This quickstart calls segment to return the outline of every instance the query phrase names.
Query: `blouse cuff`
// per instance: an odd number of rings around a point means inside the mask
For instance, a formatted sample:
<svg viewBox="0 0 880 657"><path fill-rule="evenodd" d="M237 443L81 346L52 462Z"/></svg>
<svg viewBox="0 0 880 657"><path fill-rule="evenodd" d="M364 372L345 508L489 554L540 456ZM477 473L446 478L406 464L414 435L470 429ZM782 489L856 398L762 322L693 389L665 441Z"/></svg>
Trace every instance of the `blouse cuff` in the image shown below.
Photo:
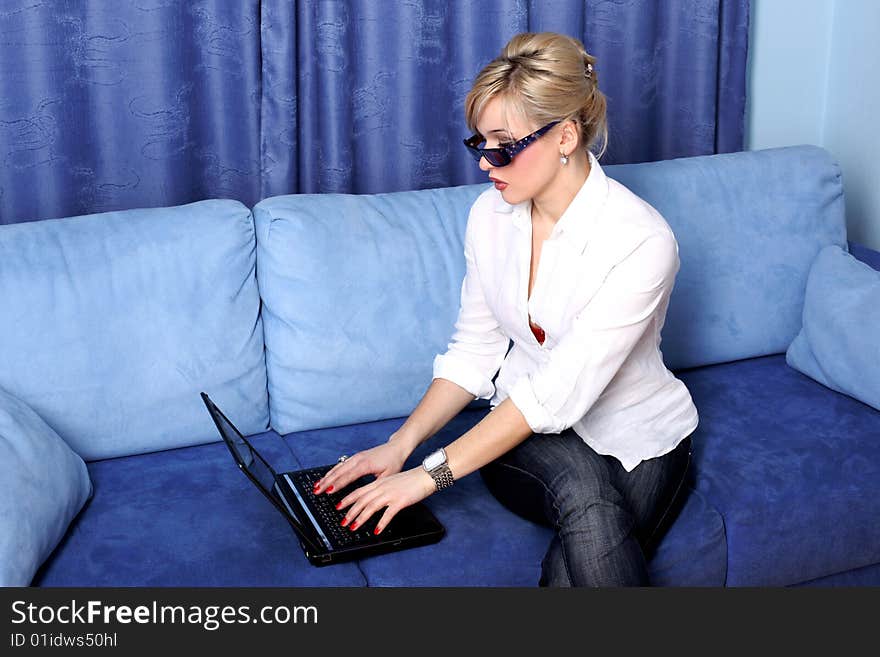
<svg viewBox="0 0 880 657"><path fill-rule="evenodd" d="M560 433L567 428L563 425L542 406L536 397L528 375L523 375L515 382L508 396L524 417L531 430L535 433Z"/></svg>
<svg viewBox="0 0 880 657"><path fill-rule="evenodd" d="M482 399L489 399L495 394L495 386L474 366L450 353L436 355L433 364L433 378L441 378L451 381L464 389L476 397Z"/></svg>

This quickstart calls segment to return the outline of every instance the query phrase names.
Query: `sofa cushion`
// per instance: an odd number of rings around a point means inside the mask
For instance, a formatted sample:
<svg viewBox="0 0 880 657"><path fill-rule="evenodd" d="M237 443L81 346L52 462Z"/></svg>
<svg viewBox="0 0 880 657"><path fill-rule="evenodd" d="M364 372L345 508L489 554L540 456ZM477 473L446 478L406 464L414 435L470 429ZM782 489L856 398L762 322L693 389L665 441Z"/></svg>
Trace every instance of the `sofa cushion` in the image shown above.
<svg viewBox="0 0 880 657"><path fill-rule="evenodd" d="M203 389L225 409L240 419L242 431L254 433L268 429L268 406L259 295L255 275L255 240L251 212L237 201L213 200L176 207L132 210L0 226L0 297L3 301L4 320L0 323L0 385L31 405L86 461L218 440L198 393Z"/></svg>
<svg viewBox="0 0 880 657"><path fill-rule="evenodd" d="M880 563L880 411L825 387L786 365L784 353L770 356L679 372L700 411L700 424L694 436L694 487L723 517L728 549L727 586L790 585Z"/></svg>
<svg viewBox="0 0 880 657"><path fill-rule="evenodd" d="M803 316L803 327L786 352L787 363L792 367L830 388L853 397L880 410L880 273L837 246L829 246L820 251L813 264L808 278Z"/></svg>
<svg viewBox="0 0 880 657"><path fill-rule="evenodd" d="M469 186L375 195L290 195L263 200L254 209L258 249L257 274L262 298L272 427L280 433L343 425L404 415L411 412L431 381L433 357L444 349L455 323L464 268L463 237L469 207L486 185Z"/></svg>
<svg viewBox="0 0 880 657"><path fill-rule="evenodd" d="M359 566L370 586L536 586L540 578L541 562L552 537L552 530L521 518L504 507L492 495L476 473L457 481L455 486L427 498L425 502L447 529L446 536L436 544L359 560ZM726 547L722 519L698 492L690 491L677 518L658 546L648 565L652 583L659 585L720 586L725 581ZM402 424L405 417L345 427L295 433L284 437L304 467L334 462L339 456L382 443ZM452 441L482 419L487 410L470 410L460 414L412 454L405 467L415 467L431 451Z"/></svg>
<svg viewBox="0 0 880 657"><path fill-rule="evenodd" d="M35 578L35 584L43 586L305 586L364 586L364 579L354 562L316 568L307 561L295 535L285 519L239 470L224 442L88 463L96 493L88 508L73 522L68 535ZM251 437L255 445L279 469L295 469L300 466L278 435L271 431Z"/></svg>
<svg viewBox="0 0 880 657"><path fill-rule="evenodd" d="M609 166L605 172L653 205L663 215L677 237L681 262L663 331L662 349L666 365L674 370L784 352L800 329L806 280L812 261L820 249L830 244L846 245L843 191L840 168L827 151L816 146L795 146L754 151L675 159L658 162Z"/></svg>
<svg viewBox="0 0 880 657"><path fill-rule="evenodd" d="M53 550L67 530L71 521L91 496L92 488L86 465L42 418L23 402L0 388L0 586L29 586L38 568Z"/></svg>

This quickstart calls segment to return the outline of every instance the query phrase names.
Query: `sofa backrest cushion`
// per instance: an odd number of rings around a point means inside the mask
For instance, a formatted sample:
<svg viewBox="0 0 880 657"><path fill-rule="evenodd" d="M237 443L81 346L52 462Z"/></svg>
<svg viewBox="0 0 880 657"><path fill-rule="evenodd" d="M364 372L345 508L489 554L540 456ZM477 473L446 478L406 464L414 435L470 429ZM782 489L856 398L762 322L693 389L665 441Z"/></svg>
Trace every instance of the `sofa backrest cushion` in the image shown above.
<svg viewBox="0 0 880 657"><path fill-rule="evenodd" d="M457 313L464 267L463 236L470 206L486 184L377 195L303 195L268 198L254 208L258 247L258 279L262 296L272 426L281 433L400 416L410 413L431 381L433 356L446 350ZM637 164L605 166L604 171L660 210L677 237L681 263L663 331L662 352L667 366L674 370L784 352L800 328L807 275L813 258L824 245L847 243L840 169L825 150L810 145Z"/></svg>
<svg viewBox="0 0 880 657"><path fill-rule="evenodd" d="M448 188L372 195L317 194L280 196L261 201L254 209L258 248L257 273L262 301L272 428L281 433L403 416L411 412L431 381L432 363L435 354L445 350L456 318L464 269L463 240L469 207L486 185L473 185Z"/></svg>
<svg viewBox="0 0 880 657"><path fill-rule="evenodd" d="M790 147L606 167L606 173L649 202L665 217L678 240L681 264L662 333L661 349L668 368L681 369L785 352L800 329L808 273L816 254L830 243L846 248L846 231L841 170L826 150L813 146Z"/></svg>
<svg viewBox="0 0 880 657"><path fill-rule="evenodd" d="M255 239L251 211L236 200L210 200L177 207L131 210L0 226L0 296L3 312L0 328L0 385L29 405L84 459L92 460L214 441L220 438L198 393L205 390L243 432L255 433L268 427L268 406L259 295L255 274Z"/></svg>

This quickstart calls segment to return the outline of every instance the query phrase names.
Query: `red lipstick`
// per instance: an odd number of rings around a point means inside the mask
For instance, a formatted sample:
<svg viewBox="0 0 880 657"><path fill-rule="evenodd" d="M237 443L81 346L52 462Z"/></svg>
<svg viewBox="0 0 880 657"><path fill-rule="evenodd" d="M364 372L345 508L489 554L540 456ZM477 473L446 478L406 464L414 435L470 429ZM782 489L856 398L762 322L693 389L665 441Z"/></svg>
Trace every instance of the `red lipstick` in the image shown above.
<svg viewBox="0 0 880 657"><path fill-rule="evenodd" d="M489 176L489 180L493 182L496 189L502 192L508 185L508 183L494 178Z"/></svg>

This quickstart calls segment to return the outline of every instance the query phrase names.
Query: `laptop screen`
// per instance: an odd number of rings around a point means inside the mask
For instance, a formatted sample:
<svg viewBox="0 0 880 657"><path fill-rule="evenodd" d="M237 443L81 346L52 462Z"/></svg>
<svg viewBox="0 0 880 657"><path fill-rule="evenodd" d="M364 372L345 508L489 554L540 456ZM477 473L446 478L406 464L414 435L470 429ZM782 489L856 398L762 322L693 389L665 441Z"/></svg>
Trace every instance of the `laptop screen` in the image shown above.
<svg viewBox="0 0 880 657"><path fill-rule="evenodd" d="M240 463L263 489L266 494L274 490L275 478L275 473L265 460L243 439L222 413L215 413L214 417L219 424L222 433L226 439L228 444L234 451L238 458Z"/></svg>
<svg viewBox="0 0 880 657"><path fill-rule="evenodd" d="M276 473L266 460L249 443L203 391L201 395L220 433L235 459L247 476L285 517L294 528L300 539L312 549L316 549L314 541L306 535L303 526L276 483Z"/></svg>

